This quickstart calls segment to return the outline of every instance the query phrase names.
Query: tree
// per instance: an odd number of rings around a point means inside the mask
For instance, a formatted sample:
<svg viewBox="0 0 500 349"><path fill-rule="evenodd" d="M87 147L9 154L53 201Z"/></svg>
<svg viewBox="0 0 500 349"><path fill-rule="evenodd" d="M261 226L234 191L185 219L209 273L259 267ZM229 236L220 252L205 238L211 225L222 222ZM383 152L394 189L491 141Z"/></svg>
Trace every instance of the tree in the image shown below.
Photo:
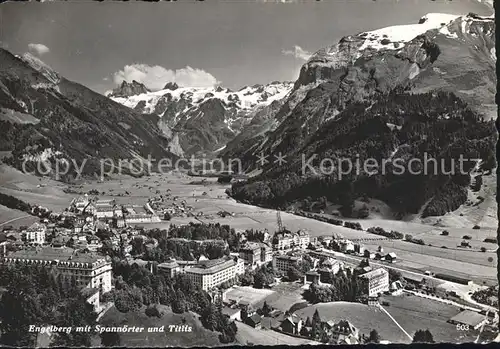
<svg viewBox="0 0 500 349"><path fill-rule="evenodd" d="M316 309L313 315L312 322L312 330L313 338L315 338L319 333L321 329L321 319L319 314L318 309Z"/></svg>
<svg viewBox="0 0 500 349"><path fill-rule="evenodd" d="M294 281L298 280L303 276L301 272L296 268L292 266L292 267L289 268L287 272L287 277L289 281Z"/></svg>
<svg viewBox="0 0 500 349"><path fill-rule="evenodd" d="M267 303L265 300L264 303L261 310L262 310L262 315L267 317L271 313L272 309Z"/></svg>
<svg viewBox="0 0 500 349"><path fill-rule="evenodd" d="M379 343L380 341L380 337L377 331L375 329L371 331L370 332L367 342L370 343Z"/></svg>
<svg viewBox="0 0 500 349"><path fill-rule="evenodd" d="M358 218L367 218L369 216L370 212L368 207L365 203L359 211L358 214Z"/></svg>
<svg viewBox="0 0 500 349"><path fill-rule="evenodd" d="M1 343L10 346L35 346L36 338L36 334L28 332L28 328L30 324L34 324L43 318L42 311L34 293L26 290L10 290L2 296L0 310L1 317L2 321L0 325L2 335L0 338Z"/></svg>
<svg viewBox="0 0 500 349"><path fill-rule="evenodd" d="M263 267L259 270L258 270L254 277L254 287L257 288L262 288L269 285L273 283L274 279L274 274L270 271L265 268L266 267Z"/></svg>
<svg viewBox="0 0 500 349"><path fill-rule="evenodd" d="M388 270L389 274L389 282L391 283L395 281L402 280L402 276L401 272L398 271L394 269L391 268Z"/></svg>
<svg viewBox="0 0 500 349"><path fill-rule="evenodd" d="M201 316L201 321L204 327L212 331L213 331L217 328L217 324L218 320L217 318L215 306L211 303L202 311Z"/></svg>
<svg viewBox="0 0 500 349"><path fill-rule="evenodd" d="M414 335L413 339L413 343L434 343L434 341L433 336L429 330L430 329L425 329L427 330L417 330Z"/></svg>
<svg viewBox="0 0 500 349"><path fill-rule="evenodd" d="M74 328L82 326L88 326L93 327L96 323L97 316L92 305L86 302L86 299L78 293L75 297L66 302L61 308L62 308L61 314L59 315L55 325L62 327L67 326ZM92 332L80 332L72 331L68 333L64 332L58 332L52 343L54 346L71 347L87 347L91 346L91 342Z"/></svg>
<svg viewBox="0 0 500 349"><path fill-rule="evenodd" d="M363 258L365 259L362 259L358 266L360 268L362 268L370 266L369 261L369 259L367 258Z"/></svg>
<svg viewBox="0 0 500 349"><path fill-rule="evenodd" d="M101 339L101 345L107 347L116 347L121 346L121 338L119 333L113 332L109 332L105 331L100 335Z"/></svg>
<svg viewBox="0 0 500 349"><path fill-rule="evenodd" d="M172 303L172 311L175 313L179 313L177 314L184 313L187 309L186 302L184 294L179 288L176 293L176 297Z"/></svg>
<svg viewBox="0 0 500 349"><path fill-rule="evenodd" d="M148 317L156 317L161 318L162 316L162 315L160 311L156 305L154 305L146 308L145 313Z"/></svg>
<svg viewBox="0 0 500 349"><path fill-rule="evenodd" d="M312 322L310 317L308 316L305 323L305 327L312 327Z"/></svg>

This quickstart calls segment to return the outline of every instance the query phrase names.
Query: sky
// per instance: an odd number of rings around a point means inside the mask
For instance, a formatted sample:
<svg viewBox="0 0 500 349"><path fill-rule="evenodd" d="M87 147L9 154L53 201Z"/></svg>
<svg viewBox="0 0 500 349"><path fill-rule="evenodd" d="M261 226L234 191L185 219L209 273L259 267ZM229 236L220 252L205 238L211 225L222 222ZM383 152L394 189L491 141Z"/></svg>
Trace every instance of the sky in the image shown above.
<svg viewBox="0 0 500 349"><path fill-rule="evenodd" d="M490 15L492 11L478 0L319 0L208 0L201 2L179 0L175 2L150 3L146 2L37 2L5 3L0 5L0 46L16 54L31 52L68 79L82 84L101 93L116 87L124 79L130 82L134 79L153 89L160 89L169 81L177 82L181 86L210 86L218 84L235 90L244 86L275 81L295 81L300 69L312 53L322 48L336 43L343 36L394 25L417 23L420 17L431 12L447 13L460 15L474 12L480 15Z"/></svg>

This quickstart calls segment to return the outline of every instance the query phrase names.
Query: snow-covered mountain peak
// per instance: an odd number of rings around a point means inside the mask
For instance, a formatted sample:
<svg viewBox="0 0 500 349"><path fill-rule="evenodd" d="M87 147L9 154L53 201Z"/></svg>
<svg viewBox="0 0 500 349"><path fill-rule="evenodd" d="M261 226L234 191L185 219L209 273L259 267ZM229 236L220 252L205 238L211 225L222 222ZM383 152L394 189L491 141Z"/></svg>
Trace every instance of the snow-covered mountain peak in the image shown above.
<svg viewBox="0 0 500 349"><path fill-rule="evenodd" d="M249 124L257 113L266 114L266 108L273 109L274 102L284 99L289 94L293 87L293 82L275 82L269 84L261 85L246 86L236 91L220 86L208 87L183 87L171 82L167 83L161 91L137 91L140 93L122 94L108 94L108 97L117 102L142 113L155 114L161 117L159 123L161 127L166 126L178 132L180 145L187 154L206 150L211 151L219 149L241 132L245 126Z"/></svg>
<svg viewBox="0 0 500 349"><path fill-rule="evenodd" d="M194 88L196 87L181 87L169 83L165 87L165 89L157 91L144 93L127 97L117 97L110 95L113 100L133 109L140 104L142 105L142 111L146 113L159 113L161 116L165 110L162 111L157 108L158 103L165 99L169 102L183 100L186 110L194 108L213 98L221 100L226 106L248 111L258 107L268 105L275 100L283 98L289 93L293 86L293 82L283 82L279 83L273 83L266 85L257 85L250 87L245 87L236 92L220 87Z"/></svg>
<svg viewBox="0 0 500 349"><path fill-rule="evenodd" d="M459 17L456 15L437 13L429 13L421 18L417 24L400 25L392 26L358 34L357 37L365 40L358 50L361 51L368 49L378 50L385 49L400 49L405 46L406 43L425 33L430 30L437 29L445 26Z"/></svg>

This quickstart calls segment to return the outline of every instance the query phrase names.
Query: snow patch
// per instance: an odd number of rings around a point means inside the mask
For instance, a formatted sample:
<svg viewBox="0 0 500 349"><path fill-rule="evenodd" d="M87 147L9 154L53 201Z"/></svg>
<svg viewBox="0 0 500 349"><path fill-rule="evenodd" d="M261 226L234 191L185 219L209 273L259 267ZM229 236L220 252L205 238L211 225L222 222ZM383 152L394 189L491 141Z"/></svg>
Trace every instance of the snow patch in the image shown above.
<svg viewBox="0 0 500 349"><path fill-rule="evenodd" d="M36 83L38 84L33 84L30 86L34 89L53 89L60 93L59 87L58 86L51 83Z"/></svg>
<svg viewBox="0 0 500 349"><path fill-rule="evenodd" d="M111 97L111 99L130 108L135 108L133 107L143 100L146 103L145 108L145 113L152 113L160 98L167 93L171 95L174 102L183 99L192 104L196 107L208 100L215 98L219 99L228 105L233 105L242 110L251 110L258 106L266 106L277 100L284 98L292 89L294 83L288 82L265 85L262 85L250 87L246 87L236 92L230 92L226 89L221 91L214 87L202 88L185 88L181 87L175 90L162 90L131 96L127 98L121 97Z"/></svg>
<svg viewBox="0 0 500 349"><path fill-rule="evenodd" d="M450 32L448 27L446 25L439 30L439 34L440 33L444 35L449 38L458 39L458 35L456 33L452 33Z"/></svg>
<svg viewBox="0 0 500 349"><path fill-rule="evenodd" d="M226 147L226 145L224 145L224 146L216 150L215 151L215 152L219 152L225 149Z"/></svg>
<svg viewBox="0 0 500 349"><path fill-rule="evenodd" d="M396 45L389 46L388 43L399 43L398 48L400 48L406 43L432 29L438 29L448 24L460 16L455 15L438 13L430 13L421 18L420 24L400 25L388 27L360 34L358 34L358 37L363 36L365 40L359 50L372 49L376 50L387 49L393 49Z"/></svg>
<svg viewBox="0 0 500 349"><path fill-rule="evenodd" d="M420 69L416 63L413 63L411 67L410 66L409 79L411 80L415 78L420 72Z"/></svg>
<svg viewBox="0 0 500 349"><path fill-rule="evenodd" d="M18 105L22 107L24 112L28 112L28 108L26 103L23 101L19 99L16 99L16 101L18 104Z"/></svg>
<svg viewBox="0 0 500 349"><path fill-rule="evenodd" d="M45 162L51 158L63 154L59 151L55 151L51 148L45 148L43 151L36 154L23 154L23 160L30 161Z"/></svg>
<svg viewBox="0 0 500 349"><path fill-rule="evenodd" d="M61 79L59 75L50 67L38 58L29 53L26 53L20 58L24 61L31 66L31 67L39 72L48 80L53 84L58 84Z"/></svg>
<svg viewBox="0 0 500 349"><path fill-rule="evenodd" d="M444 75L447 73L441 70L441 69L437 67L433 67L433 70L437 73L442 74L440 75Z"/></svg>

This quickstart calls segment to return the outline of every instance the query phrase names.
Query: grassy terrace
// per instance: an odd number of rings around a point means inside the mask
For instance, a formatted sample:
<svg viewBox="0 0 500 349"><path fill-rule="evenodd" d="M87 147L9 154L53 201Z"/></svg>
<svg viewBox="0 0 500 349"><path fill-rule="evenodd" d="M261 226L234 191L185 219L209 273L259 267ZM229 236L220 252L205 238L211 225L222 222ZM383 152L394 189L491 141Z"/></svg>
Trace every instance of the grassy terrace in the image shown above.
<svg viewBox="0 0 500 349"><path fill-rule="evenodd" d="M121 313L114 306L104 315L100 322L100 326L119 326L124 325L146 327L159 327L164 326L167 332L155 333L147 333L147 330L141 333L120 333L121 341L121 345L127 347L149 346L152 347L164 347L168 346L177 347L210 346L221 346L218 337L219 333L210 331L204 328L201 323L194 314L190 313L178 314L173 313L169 307L165 306L159 306L164 314L162 318L148 317L144 312L145 307L135 312ZM192 327L192 332L168 332L168 325L181 325L183 317L186 321L185 324Z"/></svg>

